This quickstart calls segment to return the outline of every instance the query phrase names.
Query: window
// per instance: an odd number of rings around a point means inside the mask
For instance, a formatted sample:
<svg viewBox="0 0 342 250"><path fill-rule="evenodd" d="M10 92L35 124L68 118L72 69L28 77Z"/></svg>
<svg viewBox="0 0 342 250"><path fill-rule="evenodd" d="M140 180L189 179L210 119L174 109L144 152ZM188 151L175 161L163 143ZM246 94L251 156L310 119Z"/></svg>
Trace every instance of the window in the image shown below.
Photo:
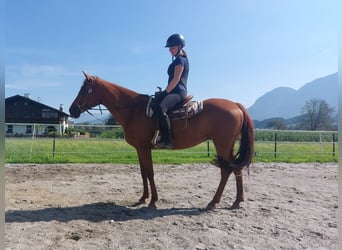
<svg viewBox="0 0 342 250"><path fill-rule="evenodd" d="M27 125L26 128L26 132L27 134L31 134L32 132L32 125Z"/></svg>
<svg viewBox="0 0 342 250"><path fill-rule="evenodd" d="M58 118L58 113L56 111L49 109L42 109L42 118Z"/></svg>
<svg viewBox="0 0 342 250"><path fill-rule="evenodd" d="M48 126L47 128L46 126L44 133L47 135L51 134L55 134L57 130L54 126Z"/></svg>
<svg viewBox="0 0 342 250"><path fill-rule="evenodd" d="M7 129L6 133L12 134L13 132L13 125L7 125Z"/></svg>

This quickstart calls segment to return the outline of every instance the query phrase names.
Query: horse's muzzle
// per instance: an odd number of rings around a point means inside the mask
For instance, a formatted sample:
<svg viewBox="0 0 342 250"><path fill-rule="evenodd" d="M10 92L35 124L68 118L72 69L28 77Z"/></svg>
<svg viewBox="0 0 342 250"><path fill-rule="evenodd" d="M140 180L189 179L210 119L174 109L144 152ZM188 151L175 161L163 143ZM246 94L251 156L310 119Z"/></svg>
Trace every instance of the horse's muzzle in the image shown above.
<svg viewBox="0 0 342 250"><path fill-rule="evenodd" d="M78 106L73 105L73 107L72 105L69 109L70 116L73 118L79 118L81 113L81 111Z"/></svg>

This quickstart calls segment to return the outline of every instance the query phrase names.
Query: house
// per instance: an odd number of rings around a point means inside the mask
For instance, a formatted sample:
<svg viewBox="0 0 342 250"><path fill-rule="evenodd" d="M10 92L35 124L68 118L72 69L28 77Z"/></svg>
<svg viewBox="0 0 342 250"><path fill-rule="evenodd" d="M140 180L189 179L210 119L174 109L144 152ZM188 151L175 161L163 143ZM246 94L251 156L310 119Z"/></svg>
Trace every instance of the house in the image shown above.
<svg viewBox="0 0 342 250"><path fill-rule="evenodd" d="M47 135L52 132L57 134L62 135L68 125L67 120L69 115L63 112L62 106L58 109L56 109L31 99L27 93L25 96L16 95L5 99L5 136L31 136L35 135L42 136Z"/></svg>

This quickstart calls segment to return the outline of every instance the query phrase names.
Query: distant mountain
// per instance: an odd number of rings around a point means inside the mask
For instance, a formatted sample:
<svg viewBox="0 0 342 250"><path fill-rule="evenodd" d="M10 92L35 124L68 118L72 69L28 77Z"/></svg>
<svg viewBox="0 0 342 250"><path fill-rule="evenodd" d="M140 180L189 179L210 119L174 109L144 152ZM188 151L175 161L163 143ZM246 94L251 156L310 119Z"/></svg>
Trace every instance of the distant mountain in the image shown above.
<svg viewBox="0 0 342 250"><path fill-rule="evenodd" d="M336 73L317 79L305 84L298 91L288 87L279 87L274 89L260 97L256 101L248 110L253 120L262 120L277 117L287 119L301 115L302 109L306 102L307 101L314 98L325 100L330 105L335 108L336 113L337 112L338 102L338 74Z"/></svg>
<svg viewBox="0 0 342 250"><path fill-rule="evenodd" d="M82 113L80 117L76 119L70 119L70 118L68 119L73 120L74 124L81 125L79 124L97 125L104 125L108 119L109 117L109 113L106 111L105 111L101 114L97 112L95 113L91 113L94 115L91 115L87 113L86 112Z"/></svg>

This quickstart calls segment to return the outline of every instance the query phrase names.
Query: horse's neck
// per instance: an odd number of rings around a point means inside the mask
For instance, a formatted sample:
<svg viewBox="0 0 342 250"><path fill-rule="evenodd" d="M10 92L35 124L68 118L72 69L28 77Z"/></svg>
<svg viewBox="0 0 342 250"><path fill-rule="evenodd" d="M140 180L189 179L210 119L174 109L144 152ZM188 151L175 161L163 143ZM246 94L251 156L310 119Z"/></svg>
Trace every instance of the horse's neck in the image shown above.
<svg viewBox="0 0 342 250"><path fill-rule="evenodd" d="M124 124L128 122L128 120L132 113L132 109L136 107L135 103L139 101L141 95L136 92L123 87L116 84L101 80L101 85L103 86L103 90L101 94L101 101L103 105L107 107L107 108L112 114L120 123L120 124Z"/></svg>

